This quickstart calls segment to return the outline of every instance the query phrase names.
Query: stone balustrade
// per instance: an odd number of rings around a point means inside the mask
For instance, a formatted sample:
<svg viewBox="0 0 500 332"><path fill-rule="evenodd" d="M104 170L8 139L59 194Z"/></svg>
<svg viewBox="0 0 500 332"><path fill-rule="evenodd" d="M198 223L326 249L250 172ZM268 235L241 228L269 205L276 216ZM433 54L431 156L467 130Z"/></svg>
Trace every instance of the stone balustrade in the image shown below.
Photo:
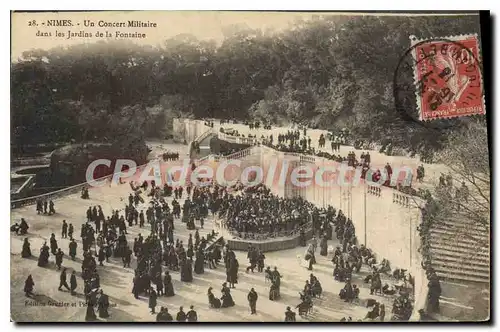
<svg viewBox="0 0 500 332"><path fill-rule="evenodd" d="M411 196L401 193L395 190L393 192L393 203L395 203L401 205L405 207L409 207L411 203Z"/></svg>
<svg viewBox="0 0 500 332"><path fill-rule="evenodd" d="M367 193L375 196L380 197L381 195L381 190L380 186L367 185Z"/></svg>

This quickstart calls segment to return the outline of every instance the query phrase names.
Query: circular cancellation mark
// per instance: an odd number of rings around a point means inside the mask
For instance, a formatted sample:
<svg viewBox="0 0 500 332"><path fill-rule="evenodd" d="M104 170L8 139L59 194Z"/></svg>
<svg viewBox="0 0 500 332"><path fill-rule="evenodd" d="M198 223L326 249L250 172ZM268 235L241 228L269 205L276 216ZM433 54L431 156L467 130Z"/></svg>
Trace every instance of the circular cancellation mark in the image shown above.
<svg viewBox="0 0 500 332"><path fill-rule="evenodd" d="M436 38L420 41L413 36L410 37L412 45L403 55L398 64L394 75L393 90L396 109L404 120L413 122L431 129L447 129L459 124L459 117L485 113L481 66L479 60L479 44L475 35L462 36L443 38Z"/></svg>

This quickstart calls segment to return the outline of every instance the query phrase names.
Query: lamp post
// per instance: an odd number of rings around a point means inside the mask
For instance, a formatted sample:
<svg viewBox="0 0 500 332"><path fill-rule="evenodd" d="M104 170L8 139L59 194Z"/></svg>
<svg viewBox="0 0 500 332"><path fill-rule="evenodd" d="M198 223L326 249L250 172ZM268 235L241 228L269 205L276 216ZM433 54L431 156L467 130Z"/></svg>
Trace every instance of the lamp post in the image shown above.
<svg viewBox="0 0 500 332"><path fill-rule="evenodd" d="M323 182L322 191L322 200L323 210L325 207L325 193L326 195L325 188L326 187ZM325 168L324 163L325 159L323 157L322 160L322 165L324 171Z"/></svg>
<svg viewBox="0 0 500 332"><path fill-rule="evenodd" d="M409 226L410 233L409 242L409 247L410 255L409 253L410 259L410 270L412 267L412 222L411 213L411 209L410 205L408 205L409 221L410 225Z"/></svg>
<svg viewBox="0 0 500 332"><path fill-rule="evenodd" d="M367 242L367 184L365 179L364 192L364 241L365 247L368 247Z"/></svg>

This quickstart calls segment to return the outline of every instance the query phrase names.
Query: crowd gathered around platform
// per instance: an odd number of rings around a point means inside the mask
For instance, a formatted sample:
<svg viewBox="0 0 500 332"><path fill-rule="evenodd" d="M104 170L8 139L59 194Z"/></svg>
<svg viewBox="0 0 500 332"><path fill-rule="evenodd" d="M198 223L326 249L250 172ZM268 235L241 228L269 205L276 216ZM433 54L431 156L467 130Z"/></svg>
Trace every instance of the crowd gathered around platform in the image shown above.
<svg viewBox="0 0 500 332"><path fill-rule="evenodd" d="M353 281L353 274L359 273L362 266L367 266L371 272L363 281L370 284L370 293L395 296L392 312L392 320L408 320L413 309L410 299L412 279L402 268L392 271L387 260L378 260L370 249L358 244L353 223L340 211L336 211L333 207L319 208L300 198L279 198L263 185L248 188L238 185L229 188L215 185L202 187L190 186L173 188L166 184L161 188L152 181L139 184L129 183L131 191L128 197L124 209L114 210L107 217L100 205L87 208L86 219L78 233L71 222L61 221L61 238L70 238L68 252L71 259L81 258L81 278L83 282L83 291L87 304L85 321L97 321L96 307L100 318L109 318L109 297L101 286L99 273L114 259L121 260L124 269L133 269L132 294L136 299L147 297L150 311L158 321L174 321L166 306L162 306L157 313L158 298L175 296L171 273L179 273L181 282L190 283L207 269L218 269L222 263L227 275L221 284L220 297L211 286L207 291L208 303L212 308L228 308L235 305L230 291L238 282L240 265L234 253L215 229L200 237L205 221L210 215L219 217L227 228L241 238L252 239L299 235L299 244L306 248L304 259L311 274L299 296L300 303L294 307L302 317L311 313L315 298L320 298L323 290L320 280L312 274L316 259L316 250L319 246L321 256L332 254L332 278L345 284L338 296L347 303L359 302L359 287ZM63 266L65 253L58 244L55 234L51 234L49 245L43 243L38 260L38 267L49 268L50 255L54 256L55 266L60 273L59 291L64 287L73 295L77 294L80 281L74 272ZM279 301L282 276L277 267L265 267L265 254L251 245L247 253L248 264L246 273L262 273L270 283L269 296L270 301ZM384 320L385 306L373 299L365 319ZM197 321L199 317L191 304L188 313L181 307L176 316L176 321ZM247 296L251 314L257 314L258 292L252 287ZM175 237L175 230L178 225L179 221L190 232L187 244ZM27 235L29 228L28 222L22 218L21 224L11 228L16 234ZM26 296L32 296L36 280L29 274L24 289ZM21 254L24 259L32 257L30 243L26 237ZM401 283L394 285L382 282L381 274L390 274ZM295 313L289 305L285 312L285 321L295 322ZM329 252L327 241L337 239L339 245L334 252ZM141 232L133 240L128 236L131 228ZM439 296L432 295L430 302L438 306Z"/></svg>
<svg viewBox="0 0 500 332"><path fill-rule="evenodd" d="M300 231L309 221L309 212L313 205L300 197L291 199L283 198L272 194L268 188L261 184L254 187L249 187L242 190L237 194L232 194L222 201L219 212L219 217L224 220L225 226L230 230L238 234L238 237L248 239L254 239L258 238L258 234L263 235L264 238L271 237L290 236Z"/></svg>

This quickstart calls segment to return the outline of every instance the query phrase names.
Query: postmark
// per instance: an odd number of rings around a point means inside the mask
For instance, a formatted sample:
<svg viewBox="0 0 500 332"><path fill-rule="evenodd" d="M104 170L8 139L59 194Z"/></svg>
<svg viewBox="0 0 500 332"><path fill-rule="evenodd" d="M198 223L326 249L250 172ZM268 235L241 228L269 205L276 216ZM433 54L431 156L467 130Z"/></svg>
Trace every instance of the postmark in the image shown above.
<svg viewBox="0 0 500 332"><path fill-rule="evenodd" d="M480 56L480 49L477 35L462 35L442 38L419 40L414 36L410 36L411 47L402 57L395 72L394 81L394 94L396 106L405 119L412 119L423 125L441 129L453 126L453 119L465 116L485 114L485 109Z"/></svg>

